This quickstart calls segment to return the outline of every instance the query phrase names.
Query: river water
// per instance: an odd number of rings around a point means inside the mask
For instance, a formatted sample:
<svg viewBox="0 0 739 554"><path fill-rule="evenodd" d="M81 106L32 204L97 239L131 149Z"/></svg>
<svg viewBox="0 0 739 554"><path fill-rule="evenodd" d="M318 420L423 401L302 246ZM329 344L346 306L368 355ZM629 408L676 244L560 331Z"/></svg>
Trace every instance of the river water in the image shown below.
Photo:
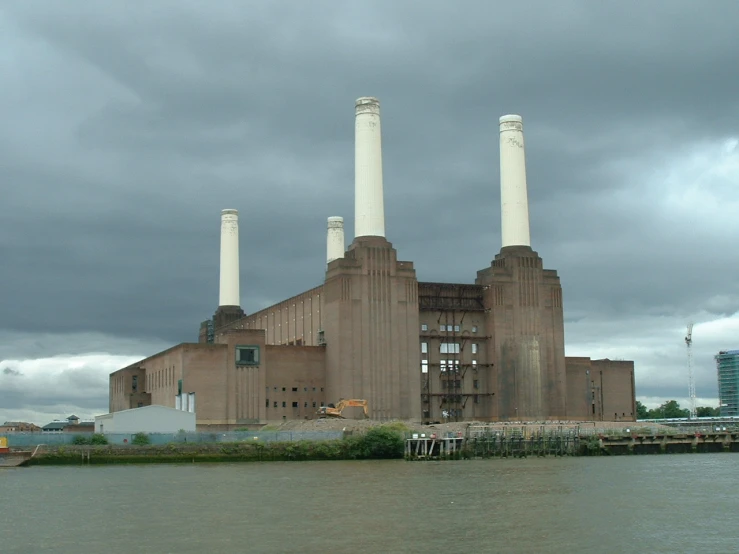
<svg viewBox="0 0 739 554"><path fill-rule="evenodd" d="M439 552L594 553L733 553L739 551L739 456L731 453L593 458L502 459L448 462L318 462L113 466L37 467L0 470L0 550L1 554L58 553L321 553L434 553Z"/></svg>

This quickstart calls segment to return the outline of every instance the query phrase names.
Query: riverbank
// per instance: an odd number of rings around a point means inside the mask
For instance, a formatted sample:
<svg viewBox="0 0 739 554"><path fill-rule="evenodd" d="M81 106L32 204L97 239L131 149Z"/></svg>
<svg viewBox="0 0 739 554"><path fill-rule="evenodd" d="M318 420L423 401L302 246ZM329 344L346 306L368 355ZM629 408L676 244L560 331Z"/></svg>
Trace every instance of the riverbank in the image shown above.
<svg viewBox="0 0 739 554"><path fill-rule="evenodd" d="M635 455L689 453L739 452L739 433L733 432L686 435L660 434L636 435L588 435L554 434L525 437L521 435L482 434L475 437L433 436L406 438L398 431L390 428L378 428L359 436L348 436L344 439L324 441L206 443L192 444L182 443L157 446L147 445L78 445L46 447L28 465L44 465L189 463L343 460L389 459L428 460L453 460L481 458Z"/></svg>

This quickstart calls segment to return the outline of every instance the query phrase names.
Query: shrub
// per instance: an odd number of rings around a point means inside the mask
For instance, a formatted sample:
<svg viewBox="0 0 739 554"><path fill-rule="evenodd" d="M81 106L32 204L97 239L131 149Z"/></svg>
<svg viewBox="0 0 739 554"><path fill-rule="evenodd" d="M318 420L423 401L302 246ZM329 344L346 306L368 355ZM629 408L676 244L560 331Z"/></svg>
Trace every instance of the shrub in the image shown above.
<svg viewBox="0 0 739 554"><path fill-rule="evenodd" d="M374 459L389 459L402 458L404 453L404 438L402 434L394 428L387 426L379 426L371 429L361 438L363 445L363 457Z"/></svg>
<svg viewBox="0 0 739 554"><path fill-rule="evenodd" d="M94 433L90 438L90 444L93 445L107 445L108 443L107 437L103 434L99 433Z"/></svg>
<svg viewBox="0 0 739 554"><path fill-rule="evenodd" d="M72 444L77 445L87 445L91 444L91 439L85 436L81 435L75 435L72 440Z"/></svg>
<svg viewBox="0 0 739 554"><path fill-rule="evenodd" d="M136 433L132 439L131 444L141 446L149 445L151 441L149 435L140 431L139 433Z"/></svg>

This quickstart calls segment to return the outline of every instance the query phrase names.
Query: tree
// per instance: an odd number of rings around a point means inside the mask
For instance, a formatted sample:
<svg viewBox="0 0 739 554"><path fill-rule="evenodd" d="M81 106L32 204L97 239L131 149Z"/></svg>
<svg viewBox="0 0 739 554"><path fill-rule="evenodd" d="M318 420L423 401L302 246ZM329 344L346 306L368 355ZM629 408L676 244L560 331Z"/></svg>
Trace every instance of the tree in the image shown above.
<svg viewBox="0 0 739 554"><path fill-rule="evenodd" d="M637 419L647 419L649 416L649 411L640 401L636 401L636 405Z"/></svg>
<svg viewBox="0 0 739 554"><path fill-rule="evenodd" d="M699 417L720 417L720 408L716 407L717 408L707 407L696 407L696 415Z"/></svg>
<svg viewBox="0 0 739 554"><path fill-rule="evenodd" d="M681 408L678 402L674 400L671 400L664 403L657 408L649 411L648 416L649 419L660 419L683 418L688 418L690 414L690 410Z"/></svg>

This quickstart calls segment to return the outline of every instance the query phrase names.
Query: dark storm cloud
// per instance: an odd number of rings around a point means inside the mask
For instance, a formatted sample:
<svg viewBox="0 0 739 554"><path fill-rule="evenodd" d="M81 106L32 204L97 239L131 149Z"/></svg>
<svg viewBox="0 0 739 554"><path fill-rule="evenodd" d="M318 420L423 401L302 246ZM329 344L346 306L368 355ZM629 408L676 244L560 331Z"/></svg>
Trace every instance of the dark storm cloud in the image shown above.
<svg viewBox="0 0 739 554"><path fill-rule="evenodd" d="M517 8L492 2L434 3L394 2L158 3L156 8L103 4L13 4L1 11L4 79L0 97L0 177L6 185L0 207L0 282L4 286L2 327L23 332L100 332L154 341L195 340L198 322L213 313L217 303L219 211L229 206L241 210L242 306L251 312L322 282L326 216L344 215L349 240L353 233L353 100L375 94L382 101L387 233L402 258L415 261L420 280L471 281L499 250L498 116L512 112L524 115L534 248L563 278L568 320L668 313L680 318L711 304L715 313L732 313L739 305L735 260L715 258L734 239L685 229L685 223L657 206L668 193L652 182L655 170L685 158L693 142L721 140L737 133L739 75L734 71L739 3L718 1L706 8L691 2L648 2L635 13L616 3L520 3Z"/></svg>

